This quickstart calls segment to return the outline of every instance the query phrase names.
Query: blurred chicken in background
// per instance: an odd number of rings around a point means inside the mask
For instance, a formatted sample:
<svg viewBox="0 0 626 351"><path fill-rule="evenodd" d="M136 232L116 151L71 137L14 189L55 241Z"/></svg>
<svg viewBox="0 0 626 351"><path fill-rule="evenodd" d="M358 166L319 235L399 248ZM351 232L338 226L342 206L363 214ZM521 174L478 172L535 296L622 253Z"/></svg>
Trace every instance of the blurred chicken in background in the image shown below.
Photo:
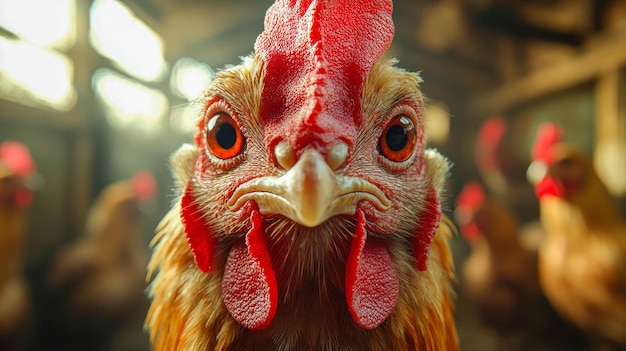
<svg viewBox="0 0 626 351"><path fill-rule="evenodd" d="M477 182L469 182L464 188L457 198L455 216L463 236L471 245L471 252L461 269L462 288L464 293L477 307L484 322L499 332L504 333L520 328L526 321L541 297L537 274L537 252L531 247L525 245L515 216L507 205L486 195L481 185Z"/></svg>
<svg viewBox="0 0 626 351"><path fill-rule="evenodd" d="M538 251L536 238L544 235L536 225L521 225L516 215L503 201L486 193L479 182L472 181L467 183L456 199L456 208L454 214L463 237L470 245L471 250L461 269L461 298L469 302L470 307L475 309L482 324L497 334L495 350L588 350L588 344L578 336L576 331L564 322L549 304L540 289L538 273Z"/></svg>
<svg viewBox="0 0 626 351"><path fill-rule="evenodd" d="M528 182L526 176L526 169L528 165L528 161L522 158L515 150L519 148L505 119L499 116L494 116L485 120L481 125L476 139L475 150L475 162L482 181L490 195L507 204L522 224L529 224L534 220L538 226L538 205L531 186ZM542 237L534 238L539 243Z"/></svg>
<svg viewBox="0 0 626 351"><path fill-rule="evenodd" d="M86 222L85 235L60 250L53 261L48 278L48 284L51 295L52 319L46 337L46 345L52 344L65 350L94 350L105 349L111 341L138 308L147 308L147 299L144 293L146 266L149 254L146 245L142 242L143 205L154 197L157 190L156 182L150 173L138 172L130 180L120 181L106 187L90 209Z"/></svg>
<svg viewBox="0 0 626 351"><path fill-rule="evenodd" d="M0 146L0 350L17 350L26 331L30 317L31 304L29 296L29 288L23 272L23 246L25 239L28 212L33 196L32 190L28 186L28 181L35 173L35 164L25 144L13 141L5 141Z"/></svg>
<svg viewBox="0 0 626 351"><path fill-rule="evenodd" d="M626 223L605 186L597 176L589 157L572 145L562 142L563 132L559 125L546 123L539 126L535 143L532 150L533 162L529 168L529 177L533 180L540 205L541 220L545 228L547 235L539 254L539 263L541 287L549 300L561 314L600 342L603 348L622 350L626 348Z"/></svg>

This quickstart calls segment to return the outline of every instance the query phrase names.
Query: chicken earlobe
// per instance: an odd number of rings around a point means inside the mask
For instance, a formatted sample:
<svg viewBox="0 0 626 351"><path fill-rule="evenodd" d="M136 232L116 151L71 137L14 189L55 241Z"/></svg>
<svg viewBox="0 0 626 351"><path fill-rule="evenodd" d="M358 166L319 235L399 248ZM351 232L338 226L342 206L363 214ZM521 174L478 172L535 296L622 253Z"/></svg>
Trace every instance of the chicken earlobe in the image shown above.
<svg viewBox="0 0 626 351"><path fill-rule="evenodd" d="M210 227L206 225L202 217L202 212L197 201L193 195L193 182L190 181L181 199L181 220L184 226L187 241L194 255L195 261L199 269L204 272L212 270L214 266L214 251L217 244L217 240Z"/></svg>
<svg viewBox="0 0 626 351"><path fill-rule="evenodd" d="M425 199L424 207L420 214L417 230L412 239L413 253L419 270L425 271L427 268L427 262L432 241L440 225L442 214L440 200L451 165L448 159L434 149L429 149L424 151L424 157L426 172L426 178L430 179L430 183L426 190L428 193Z"/></svg>
<svg viewBox="0 0 626 351"><path fill-rule="evenodd" d="M425 271L427 268L427 263L432 241L439 227L442 215L439 197L436 193L435 187L431 185L427 190L428 192L425 202L425 206L420 215L418 228L412 239L413 254L416 260L418 270Z"/></svg>
<svg viewBox="0 0 626 351"><path fill-rule="evenodd" d="M211 234L209 227L205 225L201 217L202 212L198 204L192 194L192 181L195 165L199 154L197 148L190 144L183 144L180 148L175 151L170 158L170 162L176 184L179 188L184 189L183 195L180 202L181 210L181 220L184 226L187 240L189 245L193 252L195 261L199 269L205 272L210 271L213 267L213 252L217 243L217 239Z"/></svg>

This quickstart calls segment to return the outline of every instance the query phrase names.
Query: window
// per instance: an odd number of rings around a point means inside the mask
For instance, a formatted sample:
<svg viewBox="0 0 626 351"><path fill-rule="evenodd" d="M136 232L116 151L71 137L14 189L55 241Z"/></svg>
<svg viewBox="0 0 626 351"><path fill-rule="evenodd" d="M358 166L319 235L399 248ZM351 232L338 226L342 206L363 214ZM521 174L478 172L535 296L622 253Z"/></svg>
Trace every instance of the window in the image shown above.
<svg viewBox="0 0 626 351"><path fill-rule="evenodd" d="M154 82L162 80L167 72L167 65L163 57L163 43L161 37L133 14L130 9L120 2L115 0L95 0L92 4L90 12L90 41L95 50L102 55L112 60L114 64L129 75L148 82Z"/></svg>
<svg viewBox="0 0 626 351"><path fill-rule="evenodd" d="M0 0L0 25L12 38L0 37L0 97L30 106L43 106L62 111L70 110L76 104L76 92L73 83L73 64L63 52L73 46L75 41L75 0L59 0L55 1L37 0Z"/></svg>
<svg viewBox="0 0 626 351"><path fill-rule="evenodd" d="M97 98L105 108L105 114L111 124L118 127L125 128L133 127L135 129L146 131L150 131L156 128L167 113L169 106L168 100L163 93L158 90L149 88L120 74L108 69L97 69L93 76L92 85Z"/></svg>

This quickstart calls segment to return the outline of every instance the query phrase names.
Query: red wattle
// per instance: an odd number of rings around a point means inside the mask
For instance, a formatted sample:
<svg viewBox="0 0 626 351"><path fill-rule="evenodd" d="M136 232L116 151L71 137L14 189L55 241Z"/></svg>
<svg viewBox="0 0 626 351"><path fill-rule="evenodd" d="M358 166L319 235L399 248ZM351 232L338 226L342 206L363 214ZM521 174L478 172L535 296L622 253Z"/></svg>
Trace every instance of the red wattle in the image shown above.
<svg viewBox="0 0 626 351"><path fill-rule="evenodd" d="M418 269L424 272L427 268L427 263L431 244L435 234L439 226L441 218L441 211L440 202L435 190L432 186L425 201L425 206L420 216L418 229L414 236L412 241L413 247L413 253L416 260Z"/></svg>
<svg viewBox="0 0 626 351"><path fill-rule="evenodd" d="M551 196L560 197L565 193L564 188L562 184L557 182L556 180L548 176L535 185L535 191L539 200L545 196Z"/></svg>
<svg viewBox="0 0 626 351"><path fill-rule="evenodd" d="M246 328L253 330L259 330L268 327L276 312L278 297L277 283L264 237L263 219L258 210L253 210L251 216L252 227L247 234L245 243L234 244L229 253L225 266L222 284L222 289L225 307L236 321Z"/></svg>
<svg viewBox="0 0 626 351"><path fill-rule="evenodd" d="M357 211L358 220L346 267L346 297L349 309L354 321L362 328L370 330L375 328L385 321L395 308L399 292L399 284L397 274L384 240L367 239L365 227L365 218L363 212Z"/></svg>
<svg viewBox="0 0 626 351"><path fill-rule="evenodd" d="M181 201L181 219L184 226L186 238L189 246L194 255L196 264L201 271L205 272L210 271L213 267L214 262L213 257L217 239L212 235L211 231L202 218L202 213L192 194L191 182L186 188Z"/></svg>

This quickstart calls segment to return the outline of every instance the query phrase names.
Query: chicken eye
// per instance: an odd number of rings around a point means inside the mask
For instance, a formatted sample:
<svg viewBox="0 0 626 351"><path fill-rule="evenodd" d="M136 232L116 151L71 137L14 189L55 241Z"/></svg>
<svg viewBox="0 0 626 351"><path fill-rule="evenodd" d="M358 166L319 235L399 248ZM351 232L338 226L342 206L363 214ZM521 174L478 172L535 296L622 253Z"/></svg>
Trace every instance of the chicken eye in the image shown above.
<svg viewBox="0 0 626 351"><path fill-rule="evenodd" d="M207 131L206 135L208 150L215 156L221 159L228 159L237 156L243 150L245 143L243 136L236 123L231 116L224 112L218 112L210 118L207 124Z"/></svg>
<svg viewBox="0 0 626 351"><path fill-rule="evenodd" d="M417 137L415 129L412 121L407 115L397 115L388 124L384 130L379 142L379 149L383 156L392 161L399 162L407 160L412 154L416 143Z"/></svg>

